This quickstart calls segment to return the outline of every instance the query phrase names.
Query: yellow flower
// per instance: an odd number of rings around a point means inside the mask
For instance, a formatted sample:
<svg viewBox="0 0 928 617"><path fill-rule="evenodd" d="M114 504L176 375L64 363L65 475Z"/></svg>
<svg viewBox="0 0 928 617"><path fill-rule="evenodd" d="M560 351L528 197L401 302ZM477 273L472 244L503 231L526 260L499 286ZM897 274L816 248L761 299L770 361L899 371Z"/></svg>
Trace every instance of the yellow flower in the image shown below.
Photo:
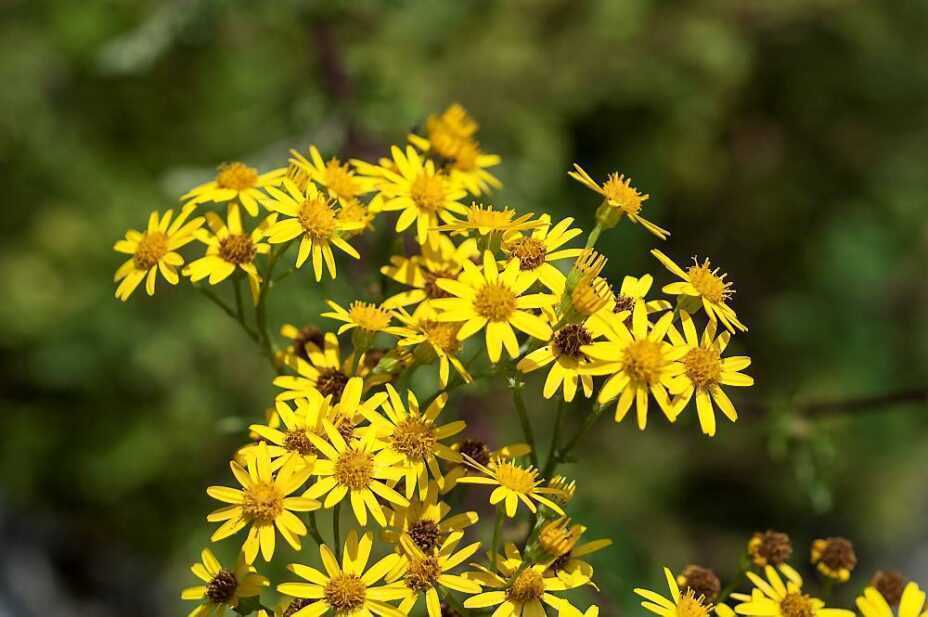
<svg viewBox="0 0 928 617"><path fill-rule="evenodd" d="M468 456L464 461L484 475L476 476L465 476L456 481L460 483L489 485L496 487L491 494L489 501L492 506L503 502L507 516L511 518L515 516L520 501L534 514L537 510L536 501L559 514L565 514L560 506L545 495L557 495L559 490L542 486L544 479L540 478L538 470L533 467L523 467L513 462L500 459L491 460L488 466L484 466Z"/></svg>
<svg viewBox="0 0 928 617"><path fill-rule="evenodd" d="M579 384L582 384L583 394L589 398L593 391L593 377L583 372L590 366L589 358L581 351L582 347L593 343L594 338L583 322L563 326L553 333L547 344L525 356L517 365L518 370L526 373L551 365L543 389L543 397L550 399L560 388L565 402L573 401Z"/></svg>
<svg viewBox="0 0 928 617"><path fill-rule="evenodd" d="M410 502L383 481L393 484L403 476L402 457L387 450L374 451L379 446L374 431L365 432L363 438L346 441L330 423L324 420L323 425L327 439L311 434L310 438L320 455L312 472L320 478L304 493L304 497L315 499L326 495L323 506L331 509L348 495L357 522L364 527L367 523L368 510L380 526L386 526L386 518L381 503L377 500L378 496L394 504L406 507Z"/></svg>
<svg viewBox="0 0 928 617"><path fill-rule="evenodd" d="M119 267L114 276L114 282L120 282L116 290L115 297L123 301L127 300L142 281L146 280L146 292L153 296L158 270L172 286L179 281L176 268L184 264L184 258L176 251L194 239L194 232L205 222L202 216L185 222L196 206L188 204L182 208L177 218L172 221L173 210L168 210L161 218L156 211L151 213L146 231L128 230L124 239L115 243L114 250L132 256Z"/></svg>
<svg viewBox="0 0 928 617"><path fill-rule="evenodd" d="M290 151L291 156L290 163L307 174L309 178L324 188L332 199L337 199L342 208L348 208L358 203L358 198L374 190L374 183L368 178L357 176L347 163L342 163L336 158L332 158L326 163L315 145L310 145L308 149L309 159L295 150Z"/></svg>
<svg viewBox="0 0 928 617"><path fill-rule="evenodd" d="M390 325L393 318L392 312L374 304L358 301L353 302L345 309L333 301L327 300L326 302L333 311L322 313L321 316L344 322L339 328L338 333L340 335L346 332L357 329L365 336L369 338L380 332L397 335L402 333L400 328Z"/></svg>
<svg viewBox="0 0 928 617"><path fill-rule="evenodd" d="M410 257L392 256L390 265L381 267L381 273L397 282L413 288L390 297L383 304L384 308L396 308L416 304L425 307L434 299L450 297L451 296L437 285L437 278L456 278L463 268L463 261L469 261L473 257L479 255L476 240L469 238L456 247L451 239L445 236L440 236L436 245L426 244L421 246L421 254Z"/></svg>
<svg viewBox="0 0 928 617"><path fill-rule="evenodd" d="M631 333L615 314L608 321L610 327L604 334L608 340L581 347L581 351L591 358L600 361L587 369L593 374L611 374L599 392L598 401L602 405L618 396L614 420L619 423L625 416L634 402L636 406L638 425L641 430L646 429L649 394L653 397L671 423L676 419L667 391L667 387L673 384L673 378L684 369L677 360L686 352L685 348L677 348L666 343L664 339L673 318L673 313L666 313L652 326L648 321L644 302L639 300L634 308Z"/></svg>
<svg viewBox="0 0 928 617"><path fill-rule="evenodd" d="M235 461L229 463L235 477L242 486L243 490L219 486L210 486L207 491L210 496L229 505L214 511L206 518L210 522L221 522L220 527L212 535L211 540L215 542L235 534L247 525L252 525L242 548L246 562L253 563L258 553L259 547L265 561L271 561L275 548L275 525L289 545L296 550L300 549L299 537L308 533L305 525L293 512L313 511L320 507L319 502L303 497L288 496L306 483L312 469L294 459L274 473L266 442L261 442L248 460L247 469Z"/></svg>
<svg viewBox="0 0 928 617"><path fill-rule="evenodd" d="M606 548L612 544L612 540L605 538L579 543L586 530L584 525L571 525L570 520L563 517L546 524L541 530L538 539L539 545L549 558L544 561L548 567L548 572L556 575L569 586L573 587L589 583L593 574L592 566L580 558Z"/></svg>
<svg viewBox="0 0 928 617"><path fill-rule="evenodd" d="M520 271L534 282L538 280L553 293L559 295L563 293L566 280L564 275L552 262L564 259L572 259L581 255L583 249L560 249L563 245L582 233L580 229L570 227L574 219L567 217L552 227L549 215L544 215L538 220L544 224L536 229L529 235L515 234L505 239L502 249L513 259L518 260Z"/></svg>
<svg viewBox="0 0 928 617"><path fill-rule="evenodd" d="M419 316L411 315L403 309L399 309L396 314L398 320L404 324L396 333L400 338L398 345L402 347L415 346L414 355L420 363L431 364L436 358L439 363L439 381L442 389L448 386L451 365L466 384L472 382L472 377L456 355L463 347L457 336L462 325L456 323L435 321L432 311L418 311Z"/></svg>
<svg viewBox="0 0 928 617"><path fill-rule="evenodd" d="M311 392L320 392L324 397L331 396L334 402L340 401L351 377L364 377L367 371L364 361L357 362L357 368L353 371L351 367L355 366L353 352L342 361L339 342L336 334L329 332L324 334L324 344L321 349L314 341L307 341L304 346L308 360L298 356L294 360L298 376L284 375L275 378L272 384L285 390L277 395L277 399L284 400L309 397ZM295 367L292 363L287 366Z"/></svg>
<svg viewBox="0 0 928 617"><path fill-rule="evenodd" d="M822 575L839 582L843 583L848 581L851 573L857 565L857 558L852 543L845 538L837 537L813 540L811 550L811 562Z"/></svg>
<svg viewBox="0 0 928 617"><path fill-rule="evenodd" d="M405 494L407 499L411 498L418 484L420 500L425 498L430 475L439 488L443 488L444 482L437 459L458 463L462 457L440 441L462 432L466 425L464 421L455 421L442 425L437 425L436 421L449 397L444 393L436 397L423 413L420 409L419 402L411 390L407 392L408 410L400 395L391 384L387 384L388 399L382 405L385 416L373 410L365 412L365 416L371 423L379 439L388 444L388 450L402 457L405 480Z"/></svg>
<svg viewBox="0 0 928 617"><path fill-rule="evenodd" d="M422 159L412 146L408 146L405 153L394 145L391 150L393 168L354 164L364 173L375 174L380 177L377 185L380 191L370 204L372 211L402 211L396 223L396 231L401 232L416 224L416 239L421 244L425 244L434 228L442 221L452 220L450 212L466 213L466 209L459 201L466 193L445 174L436 168L432 161Z"/></svg>
<svg viewBox="0 0 928 617"><path fill-rule="evenodd" d="M316 460L317 452L309 438L309 433L321 434L322 430L321 419L326 418L334 424L336 420L332 415L333 410L329 404L329 400L317 392L311 392L308 398L295 400L296 410L292 409L286 401L280 400L276 401L276 412L284 426L279 428L264 424L253 424L248 427L261 439L266 440L269 455L274 459L273 467L280 467L295 458L311 469ZM246 452L258 446L245 447Z"/></svg>
<svg viewBox="0 0 928 617"><path fill-rule="evenodd" d="M200 562L193 564L190 571L205 584L186 588L181 593L181 599L204 602L190 612L187 617L221 617L227 609L233 610L238 606L239 598L259 596L262 588L269 586L269 581L264 577L257 574L255 568L247 564L241 554L232 570L224 568L209 549L203 549Z"/></svg>
<svg viewBox="0 0 928 617"><path fill-rule="evenodd" d="M667 300L646 300L647 295L653 283L653 277L648 273L639 278L627 275L623 279L619 292L614 294L613 298L600 310L590 317L588 326L592 333L600 334L610 327L603 321L606 315L615 314L628 326L631 322L632 312L637 300L644 300L648 315L670 309L672 305Z"/></svg>
<svg viewBox="0 0 928 617"><path fill-rule="evenodd" d="M281 353L282 362L292 368L296 368L298 358L307 361L311 358L308 345L312 343L318 349L323 348L325 341L323 331L317 327L310 325L299 328L291 324L284 324L280 330L280 335L293 342Z"/></svg>
<svg viewBox="0 0 928 617"><path fill-rule="evenodd" d="M928 613L928 606L926 606L926 595L915 582L909 582L904 589L897 613L898 617L925 617ZM867 587L861 596L856 599L856 604L863 617L893 617L893 610L881 593L872 587Z"/></svg>
<svg viewBox="0 0 928 617"><path fill-rule="evenodd" d="M525 443L516 443L507 445L492 451L487 444L477 439L469 438L452 445L452 449L460 454L465 459L469 458L484 466L489 465L491 461L497 460L502 462L513 461L518 458L528 456L531 452L531 446ZM444 476L445 484L442 494L446 494L455 488L459 479L467 474L471 470L466 463L457 465L451 465ZM552 499L559 502L561 495L552 493Z"/></svg>
<svg viewBox="0 0 928 617"><path fill-rule="evenodd" d="M670 234L668 231L650 222L639 214L644 201L648 199L649 195L640 193L631 185L631 181L618 173L611 173L605 182L601 185L594 180L578 165L574 163L574 171L567 172L569 176L600 195L605 199L597 214L597 220L602 226L609 228L615 226L624 214L632 223L639 223L654 235L665 241Z"/></svg>
<svg viewBox="0 0 928 617"><path fill-rule="evenodd" d="M672 344L687 350L681 360L684 370L678 375L669 389L674 395L674 416L679 415L695 393L698 416L703 433L713 437L717 429L713 401L730 421L735 422L738 417L736 409L720 386L751 386L754 382L753 378L738 372L750 366L751 360L746 356L721 357L730 339L730 334L724 331L716 338L716 322L709 321L700 340L691 317L687 312L680 310L683 336L672 326L667 333Z"/></svg>
<svg viewBox="0 0 928 617"><path fill-rule="evenodd" d="M499 574L477 564L478 571L470 573L469 577L493 589L468 598L464 603L465 608L484 608L498 606L493 615L497 617L541 617L546 615L544 604L558 611L558 615L566 615L578 610L566 599L554 594L572 588L556 576L546 575L546 568L545 564L526 565L514 544L507 544L505 548L505 558L499 557L496 562Z"/></svg>
<svg viewBox="0 0 928 617"><path fill-rule="evenodd" d="M473 203L461 213L466 215L466 219L456 219L452 217L446 224L435 228L439 231L448 231L462 233L468 233L475 230L481 237L493 234L505 234L532 229L544 225L542 220L531 220L534 214L528 213L516 217L516 211L508 208L498 210L491 206L484 206Z"/></svg>
<svg viewBox="0 0 928 617"><path fill-rule="evenodd" d="M387 617L405 617L405 614L387 602L400 599L405 596L406 590L399 584L376 585L395 565L401 557L394 553L386 556L368 568L373 542L372 534L366 532L359 540L356 531L352 530L346 540L340 563L327 544L320 545L320 554L324 571L298 563L290 564L287 569L307 582L291 582L278 585L278 592L292 597L310 599L314 601L293 614L301 617L314 617L326 614L342 616L375 614Z"/></svg>
<svg viewBox="0 0 928 617"><path fill-rule="evenodd" d="M464 270L456 280L438 278L437 285L455 297L435 300L432 305L440 312L435 318L439 321L464 322L456 337L463 341L486 327L485 341L489 357L492 363L498 362L503 346L511 358L519 355L519 346L513 327L538 339L547 340L551 335L551 329L543 319L528 310L551 305L555 300L554 296L547 294L523 294L531 284L519 276L518 262L510 261L503 273L499 272L497 263L491 252L487 251L484 255L482 271L469 262L464 262Z"/></svg>
<svg viewBox="0 0 928 617"><path fill-rule="evenodd" d="M277 215L270 215L250 233L246 233L242 226L240 211L237 204L230 204L227 213L227 223L223 223L220 217L211 211L206 214L206 221L212 233L202 229L196 232L197 238L207 246L207 251L205 256L190 263L183 271L194 283L208 277L208 283L212 286L223 281L235 272L237 268L245 272L248 277L253 299L257 303L261 279L254 262L257 254L267 254L270 250L270 245L261 241L267 234L268 229L274 222Z"/></svg>
<svg viewBox="0 0 928 617"><path fill-rule="evenodd" d="M301 268L311 254L315 281L321 281L324 263L332 279L336 277L336 268L332 244L356 260L360 258L359 253L341 237L344 232L363 228L364 224L340 219L334 201L318 192L314 185L310 184L302 191L288 179L284 179L283 186L286 192L273 188L267 189L272 198L266 204L267 208L284 216L269 229L269 242L276 244L288 242L300 237L295 267Z"/></svg>
<svg viewBox="0 0 928 617"><path fill-rule="evenodd" d="M218 168L215 180L206 183L196 187L181 197L182 201L189 201L194 204L199 204L209 202L221 203L236 200L244 207L250 216L257 216L259 209L257 204L265 198L261 190L278 185L286 173L286 168L277 169L259 175L257 170L240 162L222 163Z"/></svg>
<svg viewBox="0 0 928 617"><path fill-rule="evenodd" d="M383 532L383 537L386 542L398 545L402 536L408 537L418 548L427 553L431 553L440 547L449 534L460 531L477 523L479 518L476 512L470 511L449 516L452 507L440 500L441 491L436 483L430 482L426 497L411 501L409 506L403 507L398 506L393 508L388 517L388 526Z"/></svg>
<svg viewBox="0 0 928 617"><path fill-rule="evenodd" d="M718 275L718 268L712 269L708 258L700 264L694 257L694 263L685 271L678 266L667 256L655 248L651 253L671 272L684 280L666 285L663 289L664 293L691 298L704 309L710 319L720 321L730 331L738 330L747 331L747 327L739 321L735 312L727 303L733 292L732 283L724 281L726 274Z"/></svg>
<svg viewBox="0 0 928 617"><path fill-rule="evenodd" d="M423 551L407 536L401 536L400 541L405 554L401 567L392 577L403 577L404 596L399 606L400 611L406 616L414 608L420 596L424 595L428 617L443 617L438 589L452 590L474 595L481 591L481 585L476 581L450 572L455 568L472 556L480 547L480 542L475 542L459 550L457 548L464 534L460 532L454 532L449 535L436 551Z"/></svg>
<svg viewBox="0 0 928 617"><path fill-rule="evenodd" d="M802 593L802 580L798 573L791 568L781 570L786 577L785 582L773 567L768 565L764 569L766 580L752 572L747 572L747 576L754 586L751 595L734 593L730 596L740 602L734 609L737 614L763 617L853 617L854 613L845 609L825 608L823 600Z"/></svg>
<svg viewBox="0 0 928 617"><path fill-rule="evenodd" d="M646 599L641 604L643 608L662 617L708 617L712 611L712 605L702 596L696 597L692 589L687 589L686 594L681 594L679 587L671 571L665 566L664 570L670 593L670 599L651 590L640 588L634 589L635 593Z"/></svg>

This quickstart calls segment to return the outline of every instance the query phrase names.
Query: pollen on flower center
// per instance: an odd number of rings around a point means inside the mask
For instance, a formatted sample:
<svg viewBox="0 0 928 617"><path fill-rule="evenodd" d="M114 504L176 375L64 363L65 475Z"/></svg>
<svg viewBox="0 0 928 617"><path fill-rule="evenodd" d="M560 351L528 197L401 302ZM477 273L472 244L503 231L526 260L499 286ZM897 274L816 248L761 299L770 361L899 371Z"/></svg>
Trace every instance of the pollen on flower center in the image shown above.
<svg viewBox="0 0 928 617"><path fill-rule="evenodd" d="M500 283L488 283L478 291L473 302L474 310L482 317L494 322L506 321L510 318L516 307L516 296L509 287Z"/></svg>
<svg viewBox="0 0 928 617"><path fill-rule="evenodd" d="M225 569L220 569L208 584L205 594L208 599L212 602L218 604L226 603L233 599L238 585L238 581L233 573Z"/></svg>
<svg viewBox="0 0 928 617"><path fill-rule="evenodd" d="M441 210L445 201L445 183L444 178L440 175L432 175L425 173L420 173L412 183L410 189L410 197L418 208L431 212L435 212Z"/></svg>
<svg viewBox="0 0 928 617"><path fill-rule="evenodd" d="M437 440L434 428L432 424L417 418L408 418L397 425L392 436L392 449L412 459L422 459L433 451Z"/></svg>
<svg viewBox="0 0 928 617"><path fill-rule="evenodd" d="M334 610L336 615L343 615L352 613L364 605L366 597L366 585L357 575L340 574L331 578L325 587L323 592L326 603Z"/></svg>
<svg viewBox="0 0 928 617"><path fill-rule="evenodd" d="M553 350L560 356L567 356L576 359L584 356L580 350L583 345L589 345L592 341L592 336L588 330L581 324L570 324L557 331L554 335L552 342Z"/></svg>
<svg viewBox="0 0 928 617"><path fill-rule="evenodd" d="M367 488L372 480L374 464L371 455L363 451L349 450L340 455L335 464L335 478L338 483L353 490L361 490Z"/></svg>
<svg viewBox="0 0 928 617"><path fill-rule="evenodd" d="M610 204L622 209L626 214L636 214L640 211L642 204L650 196L640 194L631 184L630 179L626 179L624 175L620 175L616 173L612 173L608 177L607 181L602 186L604 195Z"/></svg>
<svg viewBox="0 0 928 617"><path fill-rule="evenodd" d="M647 384L656 383L664 361L660 343L645 339L631 342L626 348L622 362L623 370L635 381Z"/></svg>
<svg viewBox="0 0 928 617"><path fill-rule="evenodd" d="M407 587L412 590L418 592L422 592L426 591L434 585L442 572L441 567L436 558L431 555L423 559L413 559L409 565L404 581Z"/></svg>
<svg viewBox="0 0 928 617"><path fill-rule="evenodd" d="M620 293L616 293L614 298L615 304L613 308L613 313L620 313L624 311L633 311L636 301L634 297L624 295Z"/></svg>
<svg viewBox="0 0 928 617"><path fill-rule="evenodd" d="M166 235L158 230L153 232L145 233L139 241L133 257L134 263L137 269L142 270L147 270L157 265L160 260L168 251L168 239Z"/></svg>
<svg viewBox="0 0 928 617"><path fill-rule="evenodd" d="M456 352L461 346L460 342L457 338L457 334L460 329L459 325L449 322L438 322L428 320L421 322L420 327L432 343L441 349L446 352Z"/></svg>
<svg viewBox="0 0 928 617"><path fill-rule="evenodd" d="M337 220L335 211L328 200L321 196L316 196L315 198L305 200L300 207L297 217L305 232L314 240L327 240L335 234Z"/></svg>
<svg viewBox="0 0 928 617"><path fill-rule="evenodd" d="M293 430L286 433L284 445L287 450L298 453L305 456L315 453L315 449L304 430Z"/></svg>
<svg viewBox="0 0 928 617"><path fill-rule="evenodd" d="M440 528L436 522L426 519L422 519L411 524L407 532L415 545L427 554L439 546Z"/></svg>
<svg viewBox="0 0 928 617"><path fill-rule="evenodd" d="M392 317L389 312L373 304L357 301L350 305L348 310L350 318L360 329L370 332L377 332L382 330L388 326Z"/></svg>
<svg viewBox="0 0 928 617"><path fill-rule="evenodd" d="M508 599L514 603L522 604L540 599L544 593L545 589L543 576L534 569L528 568L518 575L512 583L508 591Z"/></svg>
<svg viewBox="0 0 928 617"><path fill-rule="evenodd" d="M784 617L813 617L815 612L812 600L810 596L794 592L786 595L780 602L780 611Z"/></svg>
<svg viewBox="0 0 928 617"><path fill-rule="evenodd" d="M725 274L718 275L718 268L710 269L711 264L708 259L704 260L701 264L694 259L694 264L688 268L687 272L688 280L701 296L713 303L718 303L723 302L735 292L731 288L731 282L724 282Z"/></svg>
<svg viewBox="0 0 928 617"><path fill-rule="evenodd" d="M324 396L332 396L333 400L339 400L350 378L345 373L338 369L332 368L320 369L316 382L316 389Z"/></svg>
<svg viewBox="0 0 928 617"><path fill-rule="evenodd" d="M216 181L218 188L229 189L240 191L255 187L258 180L258 175L257 170L246 165L240 162L233 162L220 165L217 171Z"/></svg>
<svg viewBox="0 0 928 617"><path fill-rule="evenodd" d="M498 467L496 471L497 478L501 485L515 492L528 495L533 492L535 487L536 473L535 469L525 469L514 465L510 463L501 463Z"/></svg>
<svg viewBox="0 0 928 617"><path fill-rule="evenodd" d="M238 265L250 263L254 260L257 250L254 244L249 236L244 234L235 234L222 239L219 244L219 255L224 261Z"/></svg>
<svg viewBox="0 0 928 617"><path fill-rule="evenodd" d="M269 482L258 482L245 490L242 508L246 517L261 523L272 523L283 510L283 496L275 485Z"/></svg>
<svg viewBox="0 0 928 617"><path fill-rule="evenodd" d="M324 179L325 186L341 198L349 199L358 194L358 186L347 164L342 164L338 160L333 158L326 163Z"/></svg>
<svg viewBox="0 0 928 617"><path fill-rule="evenodd" d="M714 348L697 347L689 351L683 359L683 364L687 376L697 388L705 388L718 383L721 373L721 360L718 350Z"/></svg>
<svg viewBox="0 0 928 617"><path fill-rule="evenodd" d="M520 260L520 270L525 271L530 271L536 269L544 263L547 253L547 249L543 241L537 239L532 237L522 237L510 242L507 248L510 255Z"/></svg>
<svg viewBox="0 0 928 617"><path fill-rule="evenodd" d="M697 597L692 589L688 589L680 598L677 604L677 613L678 617L707 617L711 607L704 603L704 598L701 596Z"/></svg>

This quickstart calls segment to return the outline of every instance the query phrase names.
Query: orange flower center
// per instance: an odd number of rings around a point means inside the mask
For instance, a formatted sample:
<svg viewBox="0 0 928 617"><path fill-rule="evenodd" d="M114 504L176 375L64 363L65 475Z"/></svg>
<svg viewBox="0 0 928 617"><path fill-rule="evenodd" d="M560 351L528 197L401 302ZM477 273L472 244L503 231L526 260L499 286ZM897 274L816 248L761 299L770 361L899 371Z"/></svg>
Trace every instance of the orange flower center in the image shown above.
<svg viewBox="0 0 928 617"><path fill-rule="evenodd" d="M147 270L157 265L160 260L168 251L168 239L166 235L158 230L153 232L145 233L139 241L133 257L135 267L140 270Z"/></svg>
<svg viewBox="0 0 928 617"><path fill-rule="evenodd" d="M642 206L642 202L648 199L648 195L641 195L630 183L630 179L627 179L622 175L615 173L609 175L607 180L602 187L604 195L611 205L619 208L627 214L637 214L640 210Z"/></svg>
<svg viewBox="0 0 928 617"><path fill-rule="evenodd" d="M246 165L240 162L235 162L223 164L219 166L216 179L217 187L224 189L232 189L237 191L241 191L255 187L258 181L258 175L257 170Z"/></svg>
<svg viewBox="0 0 928 617"><path fill-rule="evenodd" d="M247 518L263 523L272 523L283 510L283 496L274 484L270 482L263 481L253 485L245 490L242 506L244 514Z"/></svg>
<svg viewBox="0 0 928 617"><path fill-rule="evenodd" d="M543 241L532 237L523 237L515 240L508 245L508 251L510 255L520 260L520 270L525 271L530 271L535 269L542 265L545 261L547 250Z"/></svg>
<svg viewBox="0 0 928 617"><path fill-rule="evenodd" d="M312 239L318 241L324 241L329 239L335 234L337 221L336 213L327 200L320 195L314 198L305 200L300 207L297 217L306 234Z"/></svg>
<svg viewBox="0 0 928 617"><path fill-rule="evenodd" d="M345 615L353 613L364 605L366 597L366 585L357 575L340 574L331 578L324 588L323 593L325 601L334 611L336 615Z"/></svg>
<svg viewBox="0 0 928 617"><path fill-rule="evenodd" d="M699 294L710 302L717 304L725 301L733 292L731 288L731 283L724 282L725 274L718 275L718 269L710 269L711 265L707 258L702 264L696 262L688 268L687 273L689 281Z"/></svg>
<svg viewBox="0 0 928 617"><path fill-rule="evenodd" d="M815 613L813 604L810 596L795 592L786 595L780 602L780 611L784 617L813 617Z"/></svg>
<svg viewBox="0 0 928 617"><path fill-rule="evenodd" d="M488 283L479 290L474 298L473 305L475 312L481 316L491 321L498 322L508 321L516 307L516 296L508 286L500 283Z"/></svg>
<svg viewBox="0 0 928 617"><path fill-rule="evenodd" d="M717 384L721 374L721 361L718 349L698 347L689 351L683 360L686 375L695 386L702 389Z"/></svg>
<svg viewBox="0 0 928 617"><path fill-rule="evenodd" d="M366 452L353 450L349 450L340 455L335 464L335 478L338 483L352 490L362 490L369 486L373 477L374 463L372 456Z"/></svg>
<svg viewBox="0 0 928 617"><path fill-rule="evenodd" d="M533 493L536 483L536 476L537 472L533 469L525 469L514 465L510 463L501 463L496 470L497 479L501 485L515 492L526 495Z"/></svg>
<svg viewBox="0 0 928 617"><path fill-rule="evenodd" d="M421 171L413 182L410 188L410 196L415 205L421 209L430 212L436 212L442 209L445 203L446 195L445 182L443 176L436 174L429 174Z"/></svg>
<svg viewBox="0 0 928 617"><path fill-rule="evenodd" d="M430 423L417 418L408 418L397 425L392 436L392 449L412 459L422 459L433 451L437 440L435 434L434 426Z"/></svg>
<svg viewBox="0 0 928 617"><path fill-rule="evenodd" d="M512 583L508 593L508 598L513 602L519 604L523 604L540 599L543 595L545 590L544 580L541 574L530 567L518 575Z"/></svg>
<svg viewBox="0 0 928 617"><path fill-rule="evenodd" d="M235 234L220 240L219 247L219 254L222 259L227 262L238 265L249 263L253 261L257 252L257 249L249 236L245 234Z"/></svg>
<svg viewBox="0 0 928 617"><path fill-rule="evenodd" d="M634 341L629 344L624 351L623 364L623 369L631 379L637 382L650 385L657 382L664 363L663 355L660 343L645 339Z"/></svg>
<svg viewBox="0 0 928 617"><path fill-rule="evenodd" d="M325 165L324 182L325 186L339 197L345 199L351 199L359 194L359 187L352 174L351 175L349 165L340 163L338 160L333 158Z"/></svg>

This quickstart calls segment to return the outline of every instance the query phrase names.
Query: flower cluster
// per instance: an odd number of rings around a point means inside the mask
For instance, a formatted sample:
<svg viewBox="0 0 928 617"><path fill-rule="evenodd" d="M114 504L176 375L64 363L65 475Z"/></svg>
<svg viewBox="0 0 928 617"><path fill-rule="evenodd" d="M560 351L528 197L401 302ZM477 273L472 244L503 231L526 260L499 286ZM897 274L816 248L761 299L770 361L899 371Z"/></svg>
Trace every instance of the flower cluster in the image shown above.
<svg viewBox="0 0 928 617"><path fill-rule="evenodd" d="M154 294L158 274L173 286L183 277L237 321L273 364L276 404L229 462L236 487L212 486L206 492L223 505L206 517L218 525L211 539L242 538L237 568L224 570L208 550L193 571L206 585L186 590L183 597L200 601L195 615L221 613L225 608L306 617L318 615L406 615L421 599L430 617L460 614L492 607L495 616L596 615L598 608L577 609L565 593L593 584L593 569L586 556L611 544L608 540L583 541L587 528L568 516L576 484L554 472L608 406L619 423L633 408L639 429L646 429L652 401L671 424L693 407L703 434L717 433L716 408L732 422L739 417L726 389L753 385L747 355L725 355L732 336L747 331L731 306L732 283L705 258L683 268L656 248L652 254L673 276L662 289L665 298L651 297L654 275L628 275L615 288L606 273L607 258L595 248L601 235L625 219L665 241L670 233L643 217L647 196L616 172L600 184L578 165L568 174L599 196L589 209L596 224L586 234L573 218L554 218L483 203L501 183L491 171L501 157L484 152L477 139L478 125L461 106L452 105L377 161L324 159L316 147L292 152L287 166L262 172L241 162L221 164L214 179L184 194L178 215L152 213L145 231L130 231L114 248L130 257L116 272L116 296L125 302L144 279L147 294ZM380 295L335 303L312 324L280 323L280 340L270 331L269 296L284 276L300 271L312 294L325 293L325 279L345 275L340 262L357 258L379 238L392 247L388 263L377 264L383 277ZM465 421L447 418L452 391L478 380L508 385L526 442L494 449L466 433ZM275 586L281 597L276 612L259 593L270 584L254 570L281 553L280 542L298 551L307 535L318 545L319 562L290 564L294 579ZM455 512L449 494L471 485L489 486L488 504L497 507L493 543L481 554L479 541L463 541L480 518L476 512ZM553 445L542 465L523 395L537 371L541 397L558 401ZM580 430L571 439L560 439L562 406L584 400ZM529 519L527 536L517 543L502 541L505 522L521 514ZM342 504L351 511L352 530L342 539ZM317 519L324 514L332 523L331 538L324 538ZM698 601L691 593L680 595L671 579L674 603ZM650 596L653 607L669 610L669 601Z"/></svg>

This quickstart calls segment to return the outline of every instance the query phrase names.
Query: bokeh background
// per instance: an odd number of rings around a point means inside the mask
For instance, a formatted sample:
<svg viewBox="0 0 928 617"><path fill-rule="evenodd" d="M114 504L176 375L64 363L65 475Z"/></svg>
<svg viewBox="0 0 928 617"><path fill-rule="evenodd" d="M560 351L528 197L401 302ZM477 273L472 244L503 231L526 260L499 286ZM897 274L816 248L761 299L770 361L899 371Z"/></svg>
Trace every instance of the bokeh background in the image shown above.
<svg viewBox="0 0 928 617"><path fill-rule="evenodd" d="M471 2L252 2L225 0L34 2L7 0L0 3L0 184L4 188L0 221L0 444L0 615L175 615L185 610L176 594L190 579L186 569L208 537L206 485L228 480L226 459L273 396L271 372L233 322L189 289L163 287L151 300L138 291L127 306L113 299L114 241L211 175L221 161L241 159L265 169L285 161L287 149L315 143L327 154L377 156L430 113L458 100L480 120L483 148L502 154L500 205L572 216L589 228L596 200L564 173L577 160L597 177L618 168L649 194L648 216L674 233L661 248L681 262L695 254L711 256L736 282L735 308L752 330L735 344L753 358L757 387L737 394L743 420L704 439L690 416L674 427L657 420L642 435L632 425L604 422L583 448L584 465L564 468L581 476L576 513L594 536L610 535L617 544L596 556L604 615L640 614L630 588L659 580L661 564L702 563L730 576L751 531L773 527L792 533L799 565L808 560L808 541L827 534L854 539L862 565L838 596L848 599L877 568L897 568L928 584L928 414L924 400L928 377L928 226L925 215L928 196L928 3L839 0L661 2L642 0ZM357 269L322 288L302 274L289 278L271 306L273 323L315 321L324 296L346 301L371 284L370 271ZM646 252L659 241L625 223L604 238L611 278L653 271L661 285L671 279ZM504 392L471 390L457 399L477 433L498 444L519 438ZM548 439L549 407L531 404L541 441ZM232 540L218 549L228 559Z"/></svg>

